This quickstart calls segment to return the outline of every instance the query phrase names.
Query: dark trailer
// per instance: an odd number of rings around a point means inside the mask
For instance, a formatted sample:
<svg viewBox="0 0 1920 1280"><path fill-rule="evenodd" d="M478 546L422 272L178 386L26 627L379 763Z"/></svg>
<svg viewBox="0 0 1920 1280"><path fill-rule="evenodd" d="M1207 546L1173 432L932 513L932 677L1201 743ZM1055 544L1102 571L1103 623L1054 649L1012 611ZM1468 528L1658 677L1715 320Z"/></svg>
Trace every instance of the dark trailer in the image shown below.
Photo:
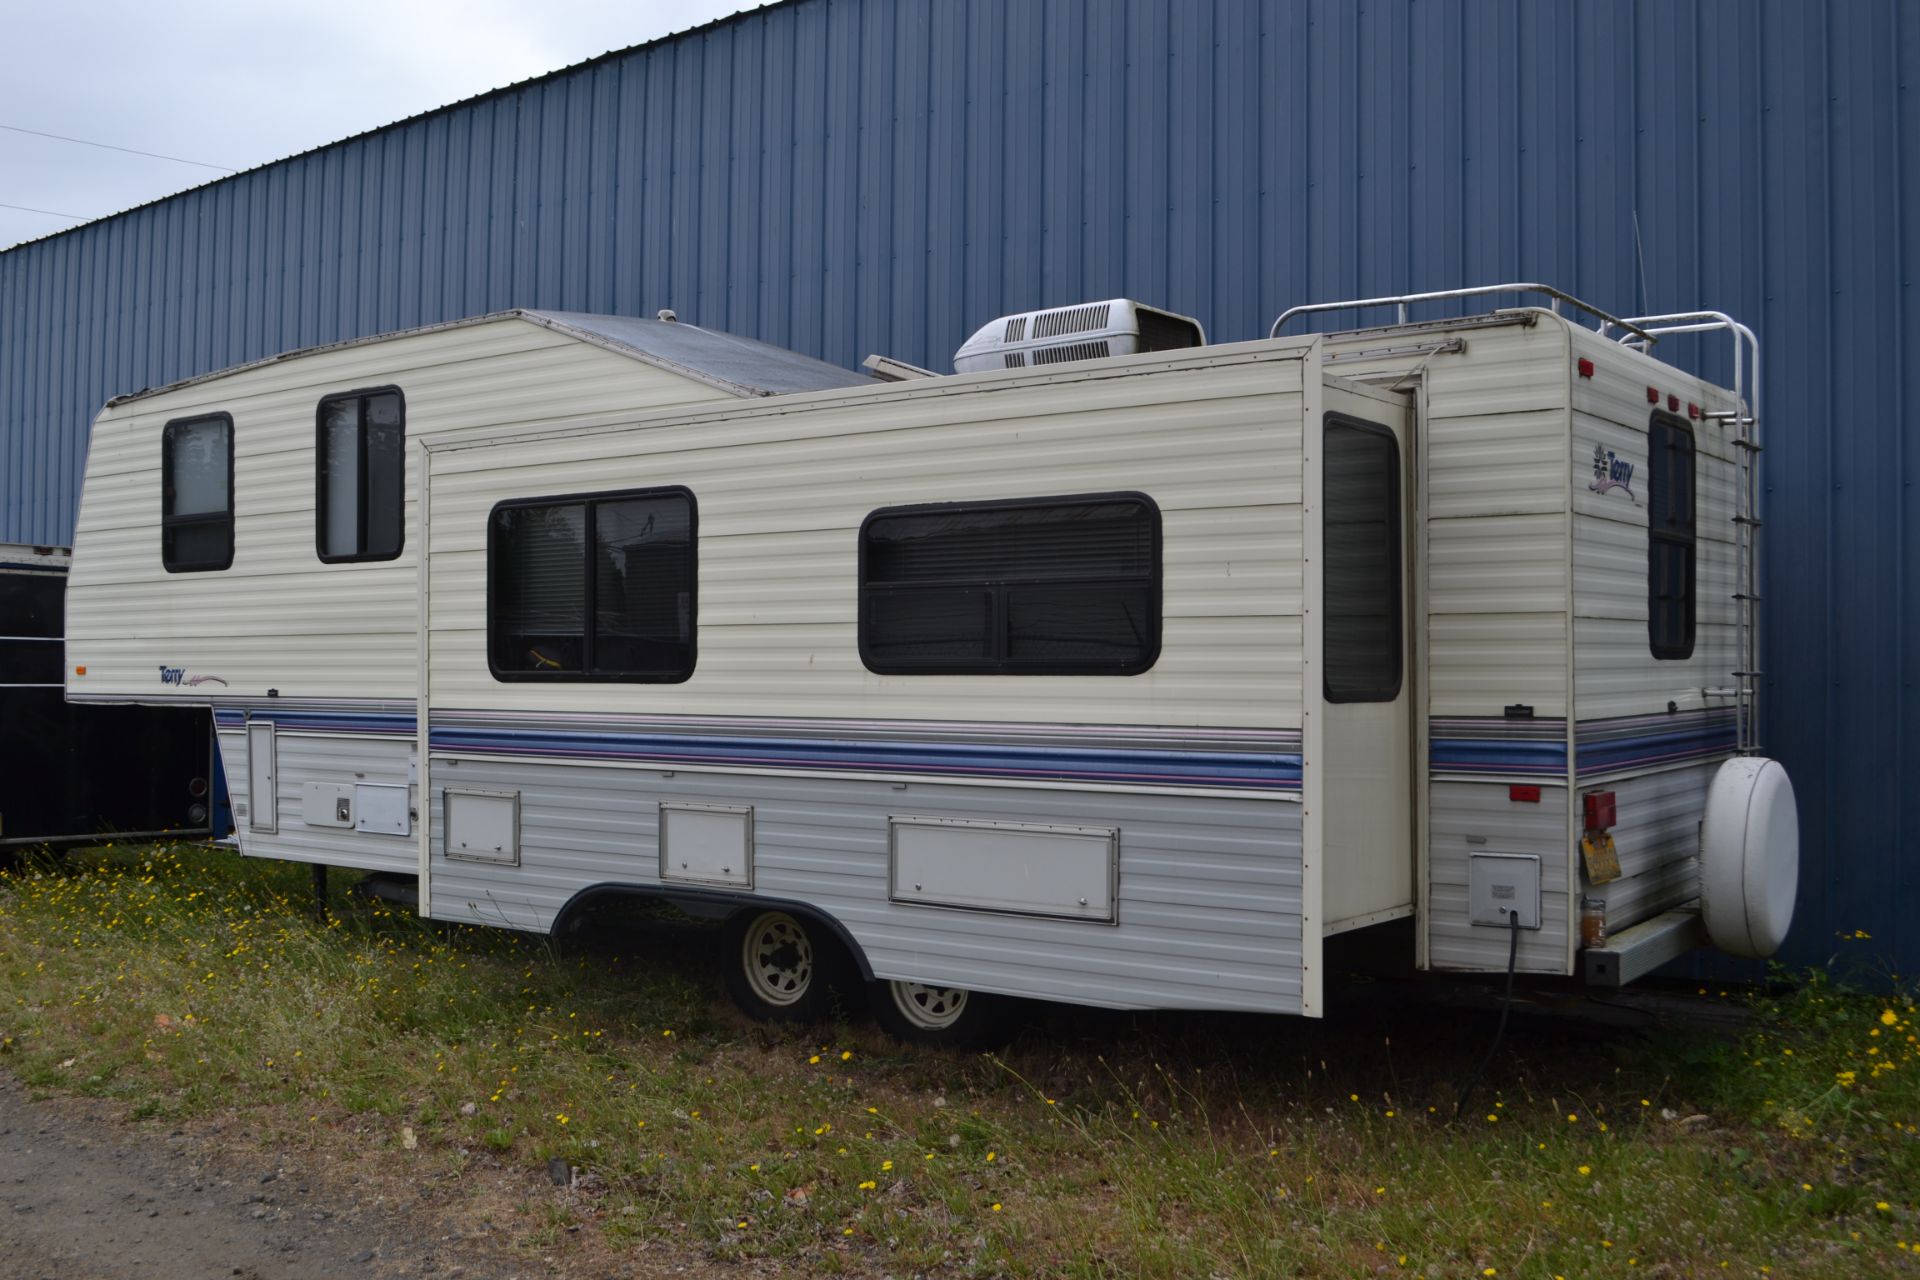
<svg viewBox="0 0 1920 1280"><path fill-rule="evenodd" d="M64 552L41 548L0 548L0 852L26 846L69 845L107 837L212 836L216 805L209 779L216 779L209 714L201 709L69 705L64 699L64 605L68 564Z"/></svg>

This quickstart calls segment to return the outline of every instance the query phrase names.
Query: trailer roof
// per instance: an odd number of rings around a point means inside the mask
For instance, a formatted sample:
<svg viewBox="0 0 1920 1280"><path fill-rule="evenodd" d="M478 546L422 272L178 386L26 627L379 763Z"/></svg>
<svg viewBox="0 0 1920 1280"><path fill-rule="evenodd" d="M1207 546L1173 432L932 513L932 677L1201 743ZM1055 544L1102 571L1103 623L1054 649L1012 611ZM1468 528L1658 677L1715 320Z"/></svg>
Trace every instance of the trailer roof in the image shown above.
<svg viewBox="0 0 1920 1280"><path fill-rule="evenodd" d="M869 376L792 351L755 340L676 321L516 308L412 329L367 336L290 351L164 385L114 397L106 403L113 406L216 380L241 371L285 361L407 337L511 319L523 320L743 397L760 397L799 392L872 385Z"/></svg>
<svg viewBox="0 0 1920 1280"><path fill-rule="evenodd" d="M529 320L743 395L771 395L872 384L873 378L772 344L679 322L623 316L565 312L527 311L518 313Z"/></svg>

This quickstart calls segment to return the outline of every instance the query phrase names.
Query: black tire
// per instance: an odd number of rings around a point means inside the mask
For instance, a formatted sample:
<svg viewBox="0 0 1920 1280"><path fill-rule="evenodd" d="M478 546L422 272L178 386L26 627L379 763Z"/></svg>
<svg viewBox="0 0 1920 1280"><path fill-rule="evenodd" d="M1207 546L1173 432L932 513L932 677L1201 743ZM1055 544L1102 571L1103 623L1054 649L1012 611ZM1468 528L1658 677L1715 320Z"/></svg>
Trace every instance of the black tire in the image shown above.
<svg viewBox="0 0 1920 1280"><path fill-rule="evenodd" d="M958 1048L991 1047L1005 1042L1012 1028L1015 1003L1006 997L902 980L881 980L869 984L869 1002L874 1018L890 1036L905 1043Z"/></svg>
<svg viewBox="0 0 1920 1280"><path fill-rule="evenodd" d="M829 1018L846 963L836 939L817 921L785 911L748 910L729 918L723 934L724 973L729 994L742 1012L756 1020L802 1024L818 1022Z"/></svg>

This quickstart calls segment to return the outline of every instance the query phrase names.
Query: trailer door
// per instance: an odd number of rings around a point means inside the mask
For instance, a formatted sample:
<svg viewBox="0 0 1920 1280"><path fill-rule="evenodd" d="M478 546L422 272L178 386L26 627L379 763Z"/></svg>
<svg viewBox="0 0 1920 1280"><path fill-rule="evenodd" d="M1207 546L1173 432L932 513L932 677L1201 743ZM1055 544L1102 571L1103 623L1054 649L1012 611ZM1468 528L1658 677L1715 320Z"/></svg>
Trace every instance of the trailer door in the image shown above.
<svg viewBox="0 0 1920 1280"><path fill-rule="evenodd" d="M1310 739L1307 768L1319 772L1323 935L1409 914L1414 901L1412 738L1409 665L1408 500L1409 411L1404 397L1378 398L1329 388L1320 439L1321 513L1319 714L1322 723Z"/></svg>

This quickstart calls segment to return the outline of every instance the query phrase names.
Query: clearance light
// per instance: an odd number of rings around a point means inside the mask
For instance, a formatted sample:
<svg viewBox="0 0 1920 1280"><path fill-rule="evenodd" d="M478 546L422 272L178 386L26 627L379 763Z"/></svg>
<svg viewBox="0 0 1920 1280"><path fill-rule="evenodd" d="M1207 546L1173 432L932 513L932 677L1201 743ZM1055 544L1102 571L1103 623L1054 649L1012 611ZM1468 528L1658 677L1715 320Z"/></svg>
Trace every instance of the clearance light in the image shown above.
<svg viewBox="0 0 1920 1280"><path fill-rule="evenodd" d="M1578 375L1584 378L1592 378L1595 373L1595 366L1592 360L1585 358L1580 358L1577 363Z"/></svg>
<svg viewBox="0 0 1920 1280"><path fill-rule="evenodd" d="M1667 398L1667 402L1669 411L1677 413L1679 410L1679 401L1677 395L1669 394Z"/></svg>
<svg viewBox="0 0 1920 1280"><path fill-rule="evenodd" d="M1660 394L1656 388L1650 386L1646 389L1647 403L1657 405L1660 400Z"/></svg>
<svg viewBox="0 0 1920 1280"><path fill-rule="evenodd" d="M83 665L77 665L74 669L75 676L83 676L87 674L87 668Z"/></svg>
<svg viewBox="0 0 1920 1280"><path fill-rule="evenodd" d="M1689 419L1696 420L1700 418L1701 414L1700 408L1697 403L1689 402L1687 407Z"/></svg>
<svg viewBox="0 0 1920 1280"><path fill-rule="evenodd" d="M1512 784L1509 789L1509 798L1511 802L1539 803L1541 799L1541 786L1529 784Z"/></svg>

